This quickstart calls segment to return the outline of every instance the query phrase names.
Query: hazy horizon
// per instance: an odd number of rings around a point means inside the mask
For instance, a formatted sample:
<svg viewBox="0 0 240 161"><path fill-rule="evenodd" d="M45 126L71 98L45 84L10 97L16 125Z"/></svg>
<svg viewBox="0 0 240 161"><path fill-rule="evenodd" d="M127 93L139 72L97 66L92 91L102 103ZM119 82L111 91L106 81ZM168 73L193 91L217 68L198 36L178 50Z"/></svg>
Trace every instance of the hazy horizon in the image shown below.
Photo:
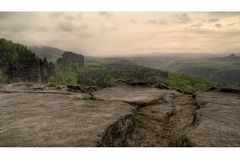
<svg viewBox="0 0 240 161"><path fill-rule="evenodd" d="M29 46L48 46L71 51L86 55L99 57L140 56L146 54L152 54L153 56L164 55L176 55L180 54L191 55L217 54L240 53L240 12L0 12L0 37L8 39Z"/></svg>

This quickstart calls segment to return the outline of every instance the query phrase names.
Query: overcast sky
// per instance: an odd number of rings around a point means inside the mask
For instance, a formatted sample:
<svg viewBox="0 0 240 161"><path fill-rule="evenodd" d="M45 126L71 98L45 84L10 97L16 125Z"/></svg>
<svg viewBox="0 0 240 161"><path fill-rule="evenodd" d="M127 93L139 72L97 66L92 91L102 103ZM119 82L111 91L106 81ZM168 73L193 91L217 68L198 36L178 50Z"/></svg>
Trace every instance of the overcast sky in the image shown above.
<svg viewBox="0 0 240 161"><path fill-rule="evenodd" d="M97 56L106 56L133 55L149 53L229 53L240 52L240 12L230 13L214 13L200 12L190 13L172 12L168 13L164 12L57 12L45 13L47 12L8 13L0 12L0 37L4 38L30 46L32 45L43 46L50 46L79 53Z"/></svg>

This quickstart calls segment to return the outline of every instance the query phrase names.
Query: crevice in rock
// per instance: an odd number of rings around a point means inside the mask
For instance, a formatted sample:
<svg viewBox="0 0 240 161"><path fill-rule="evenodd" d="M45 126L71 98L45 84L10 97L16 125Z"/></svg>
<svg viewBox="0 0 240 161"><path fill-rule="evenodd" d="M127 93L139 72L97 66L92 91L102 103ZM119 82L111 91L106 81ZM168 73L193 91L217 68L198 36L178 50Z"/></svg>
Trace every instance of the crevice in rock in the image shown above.
<svg viewBox="0 0 240 161"><path fill-rule="evenodd" d="M131 115L129 115L119 120L113 124L109 127L107 129L104 133L104 134L100 142L97 143L97 146L100 147L123 147L128 146L128 142L127 139L132 132L133 132L134 128L136 125L134 117L135 114Z"/></svg>
<svg viewBox="0 0 240 161"><path fill-rule="evenodd" d="M153 146L157 146L164 147L162 146L173 147L191 147L192 145L188 140L186 136L189 129L198 125L198 115L197 111L200 107L198 106L194 96L191 98L187 97L191 100L187 104L179 105L178 100L176 95L176 98L167 103L168 102L163 102L160 98L148 104L141 105L127 102L128 103L135 106L136 110L133 115L128 116L119 120L109 127L104 134L101 141L99 142L98 146L105 146L110 147L121 146L119 147L132 146L134 147L139 146L146 146L144 147ZM169 108L173 108L173 110L165 114L166 116L162 117L162 119L158 119L152 118L141 111L149 109L147 108L153 105L162 105L164 106L169 105Z"/></svg>
<svg viewBox="0 0 240 161"><path fill-rule="evenodd" d="M115 146L146 147L191 147L196 146L191 140L188 136L189 133L200 125L200 114L198 110L202 108L198 101L198 94L188 94L181 92L181 95L170 95L166 93L162 96L147 103L135 102L125 102L137 108L135 113L129 117L121 119L109 127L101 141L97 146ZM237 92L239 91L224 90L218 92ZM172 108L168 113L167 107ZM156 106L157 110L154 110Z"/></svg>

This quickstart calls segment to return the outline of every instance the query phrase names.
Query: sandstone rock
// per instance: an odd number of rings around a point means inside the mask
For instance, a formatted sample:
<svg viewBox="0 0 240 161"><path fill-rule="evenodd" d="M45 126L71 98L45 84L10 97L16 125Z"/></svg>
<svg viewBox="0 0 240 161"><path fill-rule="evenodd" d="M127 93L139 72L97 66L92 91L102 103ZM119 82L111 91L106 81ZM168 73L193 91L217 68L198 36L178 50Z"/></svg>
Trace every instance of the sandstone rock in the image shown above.
<svg viewBox="0 0 240 161"><path fill-rule="evenodd" d="M193 127L186 135L189 146L201 146L205 147L208 146L215 147L224 146L224 147L228 146L232 147L233 146L240 146L240 95L236 93L230 93L214 91L209 91L198 94L196 97L196 102L200 108L197 112L197 126Z"/></svg>
<svg viewBox="0 0 240 161"><path fill-rule="evenodd" d="M200 93L194 96L176 92L172 90L161 90L148 87L133 86L118 86L104 89L93 93L97 99L108 100L115 100L122 101L141 106L141 105L145 105L138 109L133 119L133 123L124 128L131 129L131 133L124 136L124 140L121 134L117 138L115 134L116 129L122 128L121 124L114 127L108 130L107 134L108 138L103 139L104 146L152 146L196 146L205 147L240 146L240 96L236 90L215 89ZM115 140L123 140L125 141L117 142Z"/></svg>
<svg viewBox="0 0 240 161"><path fill-rule="evenodd" d="M71 52L64 52L64 53L61 58L60 57L57 61L57 64L59 64L63 66L64 67L74 64L76 64L80 67L83 67L84 65L84 56L82 56L82 55Z"/></svg>
<svg viewBox="0 0 240 161"><path fill-rule="evenodd" d="M117 87L112 87L106 88L92 93L96 99L102 100L121 101L126 102L137 105L144 106L149 104L153 104L157 102L161 99L163 100L168 99L175 96L176 95L181 95L178 92L173 90L159 89L151 87L135 86L115 86Z"/></svg>
<svg viewBox="0 0 240 161"><path fill-rule="evenodd" d="M86 86L72 86L68 88L52 84L34 83L16 83L6 85L0 84L0 146L109 146L151 147L174 147L179 146L183 147L190 146L211 147L240 146L240 96L239 91L226 89L219 89L215 88L192 95L181 93L174 90L154 88L149 86L131 85L121 85L100 90L93 92Z"/></svg>
<svg viewBox="0 0 240 161"><path fill-rule="evenodd" d="M62 88L59 91L53 87L47 87L40 84L41 89L34 90L35 84L26 84L24 85L17 84L5 86L5 91L11 91L9 92L0 92L0 146L14 146L12 147L21 146L72 146L97 146L107 128L118 120L133 114L133 107L126 103L122 102L85 100L76 98L77 95L81 95L83 93L63 93ZM46 88L53 88L52 91Z"/></svg>
<svg viewBox="0 0 240 161"><path fill-rule="evenodd" d="M49 83L50 84L42 83L24 82L22 82L18 83L6 84L2 85L1 89L2 93L3 91L11 93L10 92L41 92L39 91L49 92L53 91L58 92L67 92L64 86L57 85Z"/></svg>
<svg viewBox="0 0 240 161"><path fill-rule="evenodd" d="M91 94L91 93L100 89L99 87L95 86L89 86L81 84L77 85L68 85L67 88L68 91L75 91L75 92L79 91L85 93Z"/></svg>

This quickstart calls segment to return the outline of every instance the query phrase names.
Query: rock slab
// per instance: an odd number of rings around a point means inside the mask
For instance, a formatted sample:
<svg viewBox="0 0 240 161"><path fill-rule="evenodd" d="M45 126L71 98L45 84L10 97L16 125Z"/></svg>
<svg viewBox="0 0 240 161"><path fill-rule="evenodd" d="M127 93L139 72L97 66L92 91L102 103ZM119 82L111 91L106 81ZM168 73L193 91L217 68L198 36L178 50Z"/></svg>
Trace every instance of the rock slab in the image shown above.
<svg viewBox="0 0 240 161"><path fill-rule="evenodd" d="M24 85L19 84L16 86L0 87L0 91L4 88L3 92L0 92L0 147L50 147L89 147L96 146L103 136L106 129L112 124L120 119L132 114L133 107L126 103L122 102L85 100L77 96L80 95L86 96L82 93L64 93L63 91L55 89L48 90L44 88L43 84L37 85L43 87L33 90L29 86L27 90L26 84ZM15 92L17 88L19 92Z"/></svg>

